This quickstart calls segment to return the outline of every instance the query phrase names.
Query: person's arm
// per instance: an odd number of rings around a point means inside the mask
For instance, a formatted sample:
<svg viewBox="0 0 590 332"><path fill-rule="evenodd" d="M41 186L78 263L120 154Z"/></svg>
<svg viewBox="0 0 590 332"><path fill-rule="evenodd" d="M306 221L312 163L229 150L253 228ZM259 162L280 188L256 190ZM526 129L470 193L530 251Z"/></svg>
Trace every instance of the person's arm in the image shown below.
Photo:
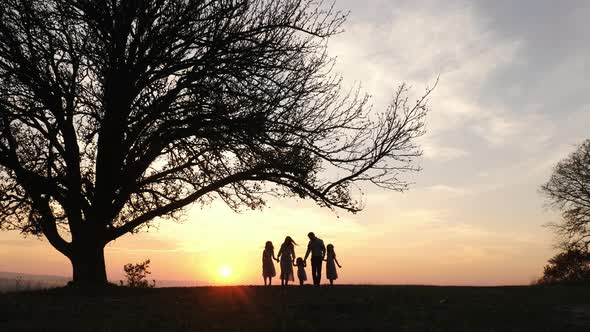
<svg viewBox="0 0 590 332"><path fill-rule="evenodd" d="M326 254L326 248L324 243L322 240L322 259L324 259Z"/></svg>
<svg viewBox="0 0 590 332"><path fill-rule="evenodd" d="M305 261L303 261L303 266L306 267L307 266Z"/></svg>
<svg viewBox="0 0 590 332"><path fill-rule="evenodd" d="M341 268L342 267L339 263L336 257L336 255L334 255L334 259L338 267Z"/></svg>
<svg viewBox="0 0 590 332"><path fill-rule="evenodd" d="M283 254L283 248L281 247L277 255L277 262L279 259Z"/></svg>
<svg viewBox="0 0 590 332"><path fill-rule="evenodd" d="M272 258L276 261L278 262L279 260L276 256L275 258L274 249L272 252Z"/></svg>
<svg viewBox="0 0 590 332"><path fill-rule="evenodd" d="M311 251L311 242L309 243L308 244L306 253L304 257L304 261L306 261Z"/></svg>

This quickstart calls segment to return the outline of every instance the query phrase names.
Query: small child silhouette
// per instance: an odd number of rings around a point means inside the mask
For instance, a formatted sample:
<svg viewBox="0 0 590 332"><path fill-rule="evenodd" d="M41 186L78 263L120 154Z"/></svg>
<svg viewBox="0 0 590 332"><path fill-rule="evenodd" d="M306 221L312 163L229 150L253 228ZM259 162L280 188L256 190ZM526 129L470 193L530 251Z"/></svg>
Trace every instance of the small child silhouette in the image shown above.
<svg viewBox="0 0 590 332"><path fill-rule="evenodd" d="M307 279L306 270L305 272L306 263L300 256L298 259L297 257L296 264L293 265L296 266L297 266L297 274L300 284L300 285L304 285L304 283Z"/></svg>
<svg viewBox="0 0 590 332"><path fill-rule="evenodd" d="M333 281L337 279L338 277L337 271L336 268L336 264L340 269L341 267L336 257L336 254L334 250L334 246L332 244L328 244L326 248L326 274L327 279L329 279L330 283L330 285L333 285Z"/></svg>

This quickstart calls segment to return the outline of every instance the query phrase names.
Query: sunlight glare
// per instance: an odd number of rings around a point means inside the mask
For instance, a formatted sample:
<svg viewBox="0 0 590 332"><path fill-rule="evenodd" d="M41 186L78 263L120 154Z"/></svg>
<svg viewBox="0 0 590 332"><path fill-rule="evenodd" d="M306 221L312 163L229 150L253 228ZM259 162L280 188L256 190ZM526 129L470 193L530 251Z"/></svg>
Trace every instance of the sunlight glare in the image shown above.
<svg viewBox="0 0 590 332"><path fill-rule="evenodd" d="M219 269L219 275L226 279L230 277L232 273L232 269L229 266L225 265Z"/></svg>

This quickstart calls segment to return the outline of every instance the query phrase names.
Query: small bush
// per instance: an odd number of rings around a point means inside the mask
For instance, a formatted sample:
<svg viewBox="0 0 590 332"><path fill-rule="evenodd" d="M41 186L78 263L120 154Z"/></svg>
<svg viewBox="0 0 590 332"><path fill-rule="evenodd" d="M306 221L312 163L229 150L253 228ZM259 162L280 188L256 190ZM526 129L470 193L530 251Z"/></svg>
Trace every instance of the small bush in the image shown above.
<svg viewBox="0 0 590 332"><path fill-rule="evenodd" d="M123 270L124 268L126 279L126 283L121 279L120 284L128 287L137 288L151 288L155 287L155 280L152 280L152 283L149 283L147 279L147 275L152 273L149 270L150 259L148 259L143 262L136 264L131 264L131 263L124 265Z"/></svg>

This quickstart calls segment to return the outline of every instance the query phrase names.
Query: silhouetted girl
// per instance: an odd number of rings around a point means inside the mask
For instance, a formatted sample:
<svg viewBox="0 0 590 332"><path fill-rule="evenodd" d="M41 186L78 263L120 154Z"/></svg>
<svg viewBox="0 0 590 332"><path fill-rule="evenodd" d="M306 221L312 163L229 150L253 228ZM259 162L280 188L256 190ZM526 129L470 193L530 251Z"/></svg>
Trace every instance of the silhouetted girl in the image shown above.
<svg viewBox="0 0 590 332"><path fill-rule="evenodd" d="M272 282L272 278L276 275L275 265L274 267L273 259L277 261L279 260L275 256L274 251L274 247L271 241L267 241L265 245L265 249L263 250L262 257L262 273L264 280L265 287L267 284L267 277L268 279L268 286L270 286Z"/></svg>
<svg viewBox="0 0 590 332"><path fill-rule="evenodd" d="M337 260L333 245L332 244L328 244L326 248L326 276L328 280L329 278L330 284L331 285L333 285L333 281L337 279L338 277L337 271L336 269L336 265L340 268L342 267L341 266Z"/></svg>
<svg viewBox="0 0 590 332"><path fill-rule="evenodd" d="M295 266L297 266L297 273L300 284L301 285L305 284L304 283L307 279L305 268L306 266L306 262L300 257L298 258L297 258Z"/></svg>
<svg viewBox="0 0 590 332"><path fill-rule="evenodd" d="M293 268L293 262L295 257L294 246L296 244L290 236L287 236L284 242L281 246L277 256L280 260L281 273L280 275L281 281L281 285L288 285L288 281L294 281Z"/></svg>

